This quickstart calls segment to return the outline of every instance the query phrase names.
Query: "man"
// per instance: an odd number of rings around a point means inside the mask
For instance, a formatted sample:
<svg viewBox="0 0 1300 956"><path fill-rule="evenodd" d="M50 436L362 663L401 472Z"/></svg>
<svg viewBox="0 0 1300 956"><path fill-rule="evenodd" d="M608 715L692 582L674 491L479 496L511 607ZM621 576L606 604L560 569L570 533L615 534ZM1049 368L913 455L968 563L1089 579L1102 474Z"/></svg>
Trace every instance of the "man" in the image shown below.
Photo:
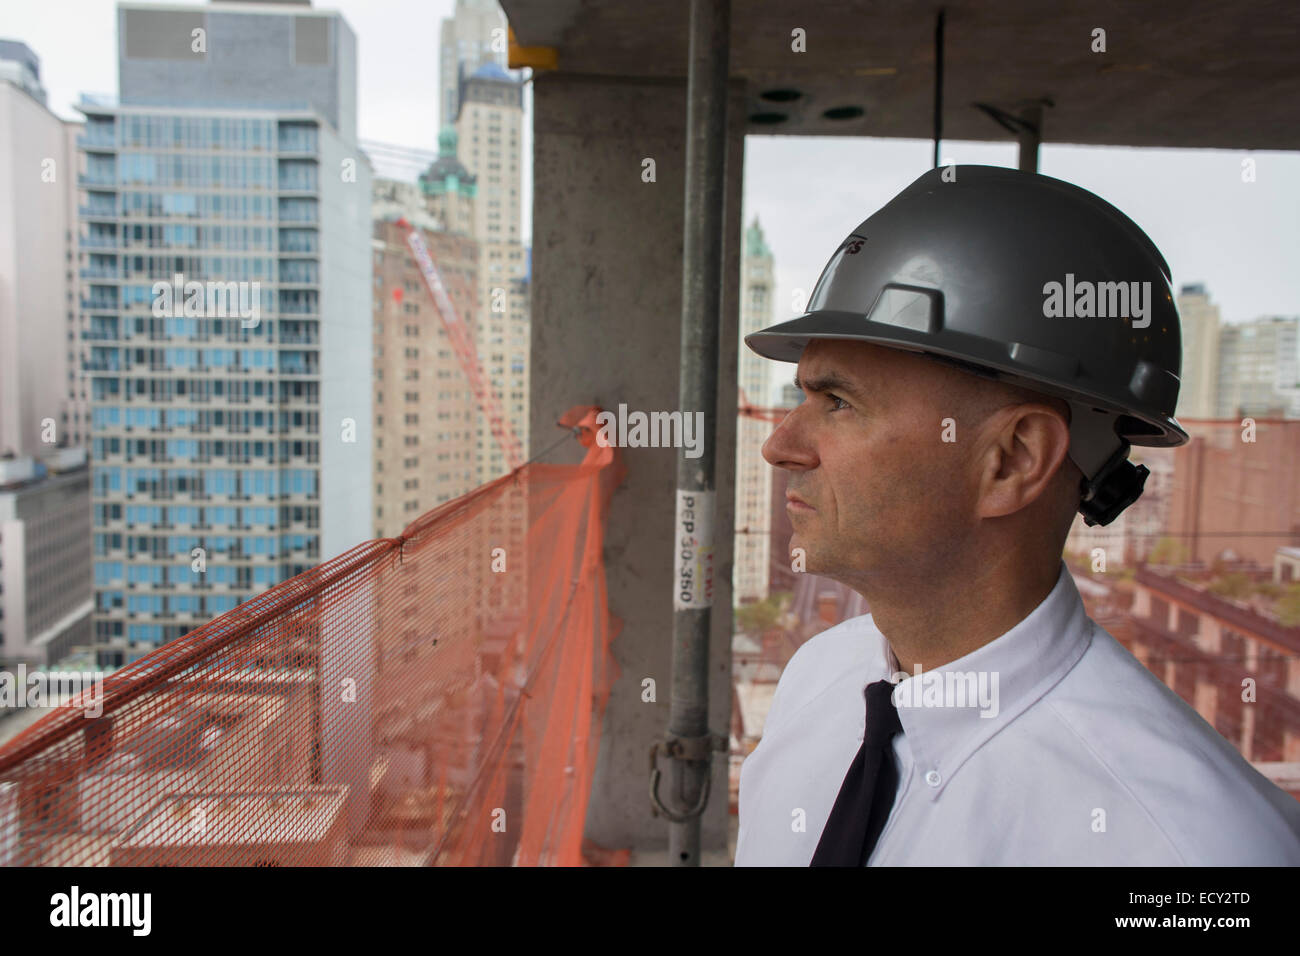
<svg viewBox="0 0 1300 956"><path fill-rule="evenodd" d="M1012 170L960 166L928 172L857 228L836 251L813 292L808 314L745 337L747 346L768 357L795 363L805 400L780 423L762 449L769 464L787 470L792 553L807 570L846 583L865 597L873 613L838 624L800 647L780 678L761 742L742 767L737 865L1177 865L1300 864L1300 803L1259 774L1224 737L1087 616L1061 553L1075 514L1105 525L1140 495L1147 470L1126 460L1131 443L1170 447L1188 440L1174 416L1182 350L1168 267L1148 237L1129 218L1091 193L1047 177Z"/></svg>

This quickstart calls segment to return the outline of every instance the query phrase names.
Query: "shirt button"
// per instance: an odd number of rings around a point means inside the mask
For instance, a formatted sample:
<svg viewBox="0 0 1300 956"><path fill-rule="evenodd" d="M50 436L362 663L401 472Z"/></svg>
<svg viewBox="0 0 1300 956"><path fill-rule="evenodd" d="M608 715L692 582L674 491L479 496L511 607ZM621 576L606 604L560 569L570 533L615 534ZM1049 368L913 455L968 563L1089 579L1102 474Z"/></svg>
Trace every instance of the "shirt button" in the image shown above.
<svg viewBox="0 0 1300 956"><path fill-rule="evenodd" d="M931 770L926 774L925 779L926 783L931 787L937 787L941 782L941 776L937 771Z"/></svg>

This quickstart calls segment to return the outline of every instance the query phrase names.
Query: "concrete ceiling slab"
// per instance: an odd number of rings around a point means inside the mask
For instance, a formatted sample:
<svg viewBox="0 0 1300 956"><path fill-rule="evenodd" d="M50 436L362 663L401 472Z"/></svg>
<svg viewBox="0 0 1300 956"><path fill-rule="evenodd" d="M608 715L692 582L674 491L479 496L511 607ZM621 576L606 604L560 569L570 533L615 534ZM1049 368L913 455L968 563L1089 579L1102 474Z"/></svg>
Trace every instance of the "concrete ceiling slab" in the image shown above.
<svg viewBox="0 0 1300 956"><path fill-rule="evenodd" d="M945 3L943 139L1012 140L1014 135L973 104L982 103L1016 115L1029 103L1047 100L1042 129L1044 142L1166 147L1300 150L1300 5L1293 0L1255 0L1229 5L1217 0L1147 0L1137 4L1109 0L961 0ZM730 73L748 82L749 133L931 138L933 130L934 35L939 3L862 0L812 4L804 0L732 0ZM687 70L689 0L500 0L520 45L556 47L559 71L604 76L683 78ZM803 29L807 52L792 51L792 32ZM1105 30L1106 52L1093 52L1095 29Z"/></svg>

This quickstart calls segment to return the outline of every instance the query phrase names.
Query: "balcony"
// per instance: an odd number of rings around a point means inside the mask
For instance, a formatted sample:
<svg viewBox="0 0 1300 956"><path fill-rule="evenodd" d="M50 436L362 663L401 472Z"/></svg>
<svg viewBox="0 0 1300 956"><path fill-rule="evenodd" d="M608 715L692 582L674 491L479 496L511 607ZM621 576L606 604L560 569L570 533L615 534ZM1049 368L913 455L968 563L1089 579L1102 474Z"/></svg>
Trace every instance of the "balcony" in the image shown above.
<svg viewBox="0 0 1300 956"><path fill-rule="evenodd" d="M281 130L277 143L277 151L281 154L299 154L305 156L315 156L319 150L318 137L315 130L300 132L289 132Z"/></svg>
<svg viewBox="0 0 1300 956"><path fill-rule="evenodd" d="M311 255L319 255L319 241L318 236L314 231L281 229L279 238L278 251L282 253L295 253Z"/></svg>
<svg viewBox="0 0 1300 956"><path fill-rule="evenodd" d="M317 177L309 175L283 175L278 178L277 188L279 192L289 192L314 193L318 191L319 185Z"/></svg>
<svg viewBox="0 0 1300 956"><path fill-rule="evenodd" d="M81 278L86 279L114 279L119 280L123 278L121 267L110 267L100 266L98 267L92 267L82 268L79 273Z"/></svg>
<svg viewBox="0 0 1300 956"><path fill-rule="evenodd" d="M1174 578L1154 571L1147 567L1139 567L1134 576L1134 582L1151 590L1158 596L1166 595L1228 624L1236 631L1257 635L1281 646L1288 646L1300 654L1300 627L1288 627L1273 619L1262 615L1252 608L1230 600L1210 591L1196 588Z"/></svg>
<svg viewBox="0 0 1300 956"><path fill-rule="evenodd" d="M82 93L78 99L77 106L88 108L92 111L99 109L116 109L120 104L119 98L115 94L97 93Z"/></svg>
<svg viewBox="0 0 1300 956"><path fill-rule="evenodd" d="M107 152L116 151L117 147L114 129L110 128L106 130L92 130L87 126L87 132L77 137L76 142L79 148L89 151L100 151Z"/></svg>

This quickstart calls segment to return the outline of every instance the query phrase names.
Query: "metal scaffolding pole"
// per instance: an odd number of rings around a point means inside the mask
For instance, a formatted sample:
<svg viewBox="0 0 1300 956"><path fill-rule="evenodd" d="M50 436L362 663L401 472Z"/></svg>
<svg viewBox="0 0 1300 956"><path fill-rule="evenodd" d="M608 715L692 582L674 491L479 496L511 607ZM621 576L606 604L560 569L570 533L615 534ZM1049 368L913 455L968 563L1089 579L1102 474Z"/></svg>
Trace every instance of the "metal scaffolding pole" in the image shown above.
<svg viewBox="0 0 1300 956"><path fill-rule="evenodd" d="M728 737L708 732L708 666L713 580L717 395L725 185L726 117L731 0L691 0L684 214L683 291L680 352L679 407L683 416L703 411L705 438L700 458L686 458L686 448L679 451L674 536L672 695L667 735L651 749L651 806L670 820L669 853L672 866L700 865L700 815L708 801L712 752L727 747ZM671 808L659 799L656 751L672 758L670 778Z"/></svg>

